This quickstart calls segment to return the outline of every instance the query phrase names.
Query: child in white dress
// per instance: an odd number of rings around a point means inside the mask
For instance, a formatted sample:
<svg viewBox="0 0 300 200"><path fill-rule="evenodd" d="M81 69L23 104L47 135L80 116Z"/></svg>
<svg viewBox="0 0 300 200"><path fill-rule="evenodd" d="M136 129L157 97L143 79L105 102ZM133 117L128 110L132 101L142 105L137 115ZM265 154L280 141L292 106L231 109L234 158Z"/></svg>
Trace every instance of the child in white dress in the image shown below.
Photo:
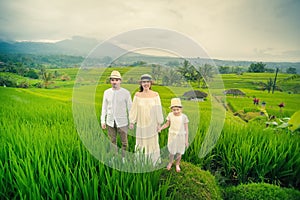
<svg viewBox="0 0 300 200"><path fill-rule="evenodd" d="M185 151L185 149L188 145L188 121L189 123L188 117L184 114L182 112L182 106L181 102L179 98L175 98L171 99L171 104L170 109L171 107L172 112L169 113L166 119L167 120L165 124L159 129L159 132L164 129L170 126L168 134L168 149L170 154L169 157L169 162L167 166L167 170L170 170L173 164L174 160L174 157L177 153L176 164L176 171L180 173L180 164L181 158Z"/></svg>

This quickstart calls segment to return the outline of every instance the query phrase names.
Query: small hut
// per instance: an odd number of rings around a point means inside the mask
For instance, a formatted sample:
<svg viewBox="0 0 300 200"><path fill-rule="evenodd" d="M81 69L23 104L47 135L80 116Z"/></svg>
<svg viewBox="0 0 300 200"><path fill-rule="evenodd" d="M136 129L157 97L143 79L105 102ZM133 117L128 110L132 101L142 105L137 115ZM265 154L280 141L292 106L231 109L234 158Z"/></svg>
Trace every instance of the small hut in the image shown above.
<svg viewBox="0 0 300 200"><path fill-rule="evenodd" d="M246 94L240 90L238 89L227 89L229 90L225 90L224 93L226 95L241 96L245 96Z"/></svg>
<svg viewBox="0 0 300 200"><path fill-rule="evenodd" d="M183 95L184 98L188 100L201 101L202 101L207 97L207 93L199 91L200 90L190 90L192 91L185 92Z"/></svg>

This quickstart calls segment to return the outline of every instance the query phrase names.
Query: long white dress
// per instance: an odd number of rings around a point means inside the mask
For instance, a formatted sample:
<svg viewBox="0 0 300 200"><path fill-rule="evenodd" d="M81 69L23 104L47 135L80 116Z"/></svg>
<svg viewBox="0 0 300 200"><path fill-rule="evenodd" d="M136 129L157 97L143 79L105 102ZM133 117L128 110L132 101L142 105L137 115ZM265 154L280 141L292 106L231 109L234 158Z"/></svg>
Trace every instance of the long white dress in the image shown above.
<svg viewBox="0 0 300 200"><path fill-rule="evenodd" d="M160 163L160 149L159 145L157 127L163 123L163 118L161 102L159 95L147 98L135 96L134 97L131 109L129 113L129 117L130 123L136 123L136 143L135 150L144 152L145 155L152 160L153 165Z"/></svg>

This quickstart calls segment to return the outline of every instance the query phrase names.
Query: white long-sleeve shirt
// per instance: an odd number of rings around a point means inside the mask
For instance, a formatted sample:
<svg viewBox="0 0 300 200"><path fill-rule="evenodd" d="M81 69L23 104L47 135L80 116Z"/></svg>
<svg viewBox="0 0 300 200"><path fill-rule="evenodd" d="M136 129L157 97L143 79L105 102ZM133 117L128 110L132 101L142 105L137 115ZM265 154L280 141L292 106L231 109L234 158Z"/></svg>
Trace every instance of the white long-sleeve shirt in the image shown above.
<svg viewBox="0 0 300 200"><path fill-rule="evenodd" d="M102 106L101 119L101 124L106 124L112 127L114 127L114 120L116 123L117 127L123 127L128 125L128 113L131 108L132 102L131 97L129 91L123 88L117 89L117 90L110 88L104 91Z"/></svg>

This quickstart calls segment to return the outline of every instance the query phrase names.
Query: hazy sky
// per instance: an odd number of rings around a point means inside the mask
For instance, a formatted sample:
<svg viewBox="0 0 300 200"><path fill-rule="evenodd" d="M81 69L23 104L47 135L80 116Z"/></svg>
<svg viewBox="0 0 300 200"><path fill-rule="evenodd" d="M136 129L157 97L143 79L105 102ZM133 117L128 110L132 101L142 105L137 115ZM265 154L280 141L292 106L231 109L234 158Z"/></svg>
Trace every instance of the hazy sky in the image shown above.
<svg viewBox="0 0 300 200"><path fill-rule="evenodd" d="M169 29L179 32L193 39L205 49L210 57L218 59L235 60L270 61L300 61L300 0L231 0L225 1L217 0L122 0L14 0L0 0L0 40L31 40L35 41L48 40L60 40L70 38L74 36L83 36L95 38L102 41L124 32L145 27L151 27Z"/></svg>

